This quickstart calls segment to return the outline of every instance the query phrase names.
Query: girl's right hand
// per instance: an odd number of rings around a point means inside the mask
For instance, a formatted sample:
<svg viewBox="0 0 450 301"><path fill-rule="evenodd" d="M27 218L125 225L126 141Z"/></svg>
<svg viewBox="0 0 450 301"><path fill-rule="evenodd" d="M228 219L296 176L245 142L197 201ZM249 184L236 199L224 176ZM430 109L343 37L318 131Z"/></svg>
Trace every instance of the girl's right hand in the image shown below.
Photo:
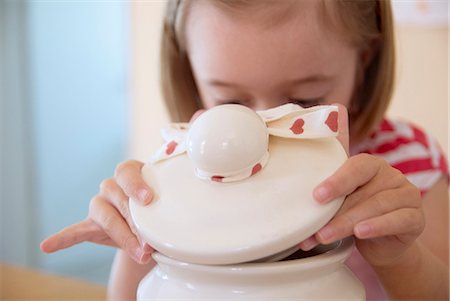
<svg viewBox="0 0 450 301"><path fill-rule="evenodd" d="M143 264L150 261L153 250L149 245L141 242L138 236L133 222L130 215L129 206L129 199L130 197L146 205L150 203L153 197L153 193L150 187L144 181L141 176L142 162L132 160L123 162L117 166L114 177L105 180L101 183L99 193L91 199L88 217L84 220L78 223L72 225L49 237L42 242L40 246L42 251L49 253L70 247L76 244L87 241L99 244L114 246L122 249L132 258L137 262Z"/></svg>

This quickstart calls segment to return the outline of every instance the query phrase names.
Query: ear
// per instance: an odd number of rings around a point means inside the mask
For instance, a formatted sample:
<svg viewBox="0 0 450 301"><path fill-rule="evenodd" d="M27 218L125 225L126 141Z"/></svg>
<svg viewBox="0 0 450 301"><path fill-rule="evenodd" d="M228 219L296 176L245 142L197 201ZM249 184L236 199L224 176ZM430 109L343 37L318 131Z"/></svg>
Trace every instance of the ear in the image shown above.
<svg viewBox="0 0 450 301"><path fill-rule="evenodd" d="M372 61L375 55L378 51L380 42L379 43L379 38L373 38L368 44L359 51L359 60L360 64L364 70L368 67Z"/></svg>
<svg viewBox="0 0 450 301"><path fill-rule="evenodd" d="M336 137L340 143L341 143L345 150L348 156L349 154L349 132L348 113L347 109L344 105L340 104L335 104L338 108L338 136Z"/></svg>
<svg viewBox="0 0 450 301"><path fill-rule="evenodd" d="M379 44L379 39L377 38L373 38L367 45L359 50L358 55L358 63L357 78L357 82L358 84L362 84L367 67L370 65L374 58L376 53L378 52Z"/></svg>

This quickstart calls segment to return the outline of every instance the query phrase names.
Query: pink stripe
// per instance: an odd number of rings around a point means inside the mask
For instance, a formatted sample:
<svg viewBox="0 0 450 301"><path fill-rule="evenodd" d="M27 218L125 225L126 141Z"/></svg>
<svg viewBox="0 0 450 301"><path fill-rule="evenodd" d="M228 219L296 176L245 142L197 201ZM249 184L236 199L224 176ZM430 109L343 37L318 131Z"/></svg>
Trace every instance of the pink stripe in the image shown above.
<svg viewBox="0 0 450 301"><path fill-rule="evenodd" d="M387 143L382 144L376 147L377 148L370 153L379 154L385 153L387 152L396 149L398 146L412 143L411 139L403 137L399 137L394 140Z"/></svg>
<svg viewBox="0 0 450 301"><path fill-rule="evenodd" d="M391 141L377 146L375 150L372 151L372 153L377 154L381 154L395 149L401 145L409 144L414 142L418 142L422 144L426 149L429 149L427 138L423 132L418 129L414 127L410 127L413 129L414 137L414 139L409 138L402 136L400 136Z"/></svg>
<svg viewBox="0 0 450 301"><path fill-rule="evenodd" d="M421 159L404 161L400 163L391 166L399 170L404 174L421 171L427 170L431 170L435 169L429 157L425 159Z"/></svg>
<svg viewBox="0 0 450 301"><path fill-rule="evenodd" d="M427 137L425 136L424 132L423 132L415 127L411 126L412 130L413 129L415 141L417 141L423 145L428 149L429 148L428 141Z"/></svg>
<svg viewBox="0 0 450 301"><path fill-rule="evenodd" d="M387 131L391 132L395 130L394 129L390 122L388 120L384 119L381 124L380 126L380 130L383 131Z"/></svg>
<svg viewBox="0 0 450 301"><path fill-rule="evenodd" d="M441 153L440 159L439 168L444 174L448 175L449 172L447 162L445 156Z"/></svg>

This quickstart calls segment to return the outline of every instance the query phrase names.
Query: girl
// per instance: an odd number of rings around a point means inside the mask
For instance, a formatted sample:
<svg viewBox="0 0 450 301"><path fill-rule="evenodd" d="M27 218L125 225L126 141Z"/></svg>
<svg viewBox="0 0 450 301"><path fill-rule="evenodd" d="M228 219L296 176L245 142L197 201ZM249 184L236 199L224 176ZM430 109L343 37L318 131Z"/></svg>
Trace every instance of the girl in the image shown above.
<svg viewBox="0 0 450 301"><path fill-rule="evenodd" d="M199 109L207 109L223 103L239 103L256 110L266 109L292 101L305 107L321 104L339 103L348 109L350 126L350 150L352 155L340 169L316 188L313 194L318 203L324 203L343 195L347 197L341 210L325 227L299 245L306 251L319 243L327 244L351 235L355 236L357 249L348 262L349 266L365 284L368 299L448 299L448 174L445 161L434 141L420 130L408 124L383 119L392 92L394 68L393 23L389 1L304 1L187 0L169 1L162 39L162 85L166 103L174 121L186 121ZM151 258L152 248L139 241L129 215L128 198L133 197L147 204L152 200L152 191L140 177L141 162L127 161L118 166L114 177L102 182L99 194L92 199L88 218L57 233L43 242L41 248L46 252L52 252L85 241L113 245L119 248L111 273L109 295L120 300L134 298L138 283L154 264Z"/></svg>

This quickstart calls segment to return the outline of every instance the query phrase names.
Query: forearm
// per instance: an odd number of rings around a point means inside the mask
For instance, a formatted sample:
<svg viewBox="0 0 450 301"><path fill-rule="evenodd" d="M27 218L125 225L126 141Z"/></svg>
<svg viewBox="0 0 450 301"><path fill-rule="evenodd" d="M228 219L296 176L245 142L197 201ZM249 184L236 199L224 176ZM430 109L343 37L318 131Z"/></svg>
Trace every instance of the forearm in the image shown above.
<svg viewBox="0 0 450 301"><path fill-rule="evenodd" d="M152 268L156 263L152 260L147 264L139 264L132 260L126 253L119 249L116 254L112 267L108 287L108 296L107 298L109 301L136 300L136 294L139 283L142 279Z"/></svg>
<svg viewBox="0 0 450 301"><path fill-rule="evenodd" d="M416 242L412 247L408 249L403 256L394 263L388 267L374 267L386 291L392 300L448 300L449 296L449 283L448 266L426 248Z"/></svg>

